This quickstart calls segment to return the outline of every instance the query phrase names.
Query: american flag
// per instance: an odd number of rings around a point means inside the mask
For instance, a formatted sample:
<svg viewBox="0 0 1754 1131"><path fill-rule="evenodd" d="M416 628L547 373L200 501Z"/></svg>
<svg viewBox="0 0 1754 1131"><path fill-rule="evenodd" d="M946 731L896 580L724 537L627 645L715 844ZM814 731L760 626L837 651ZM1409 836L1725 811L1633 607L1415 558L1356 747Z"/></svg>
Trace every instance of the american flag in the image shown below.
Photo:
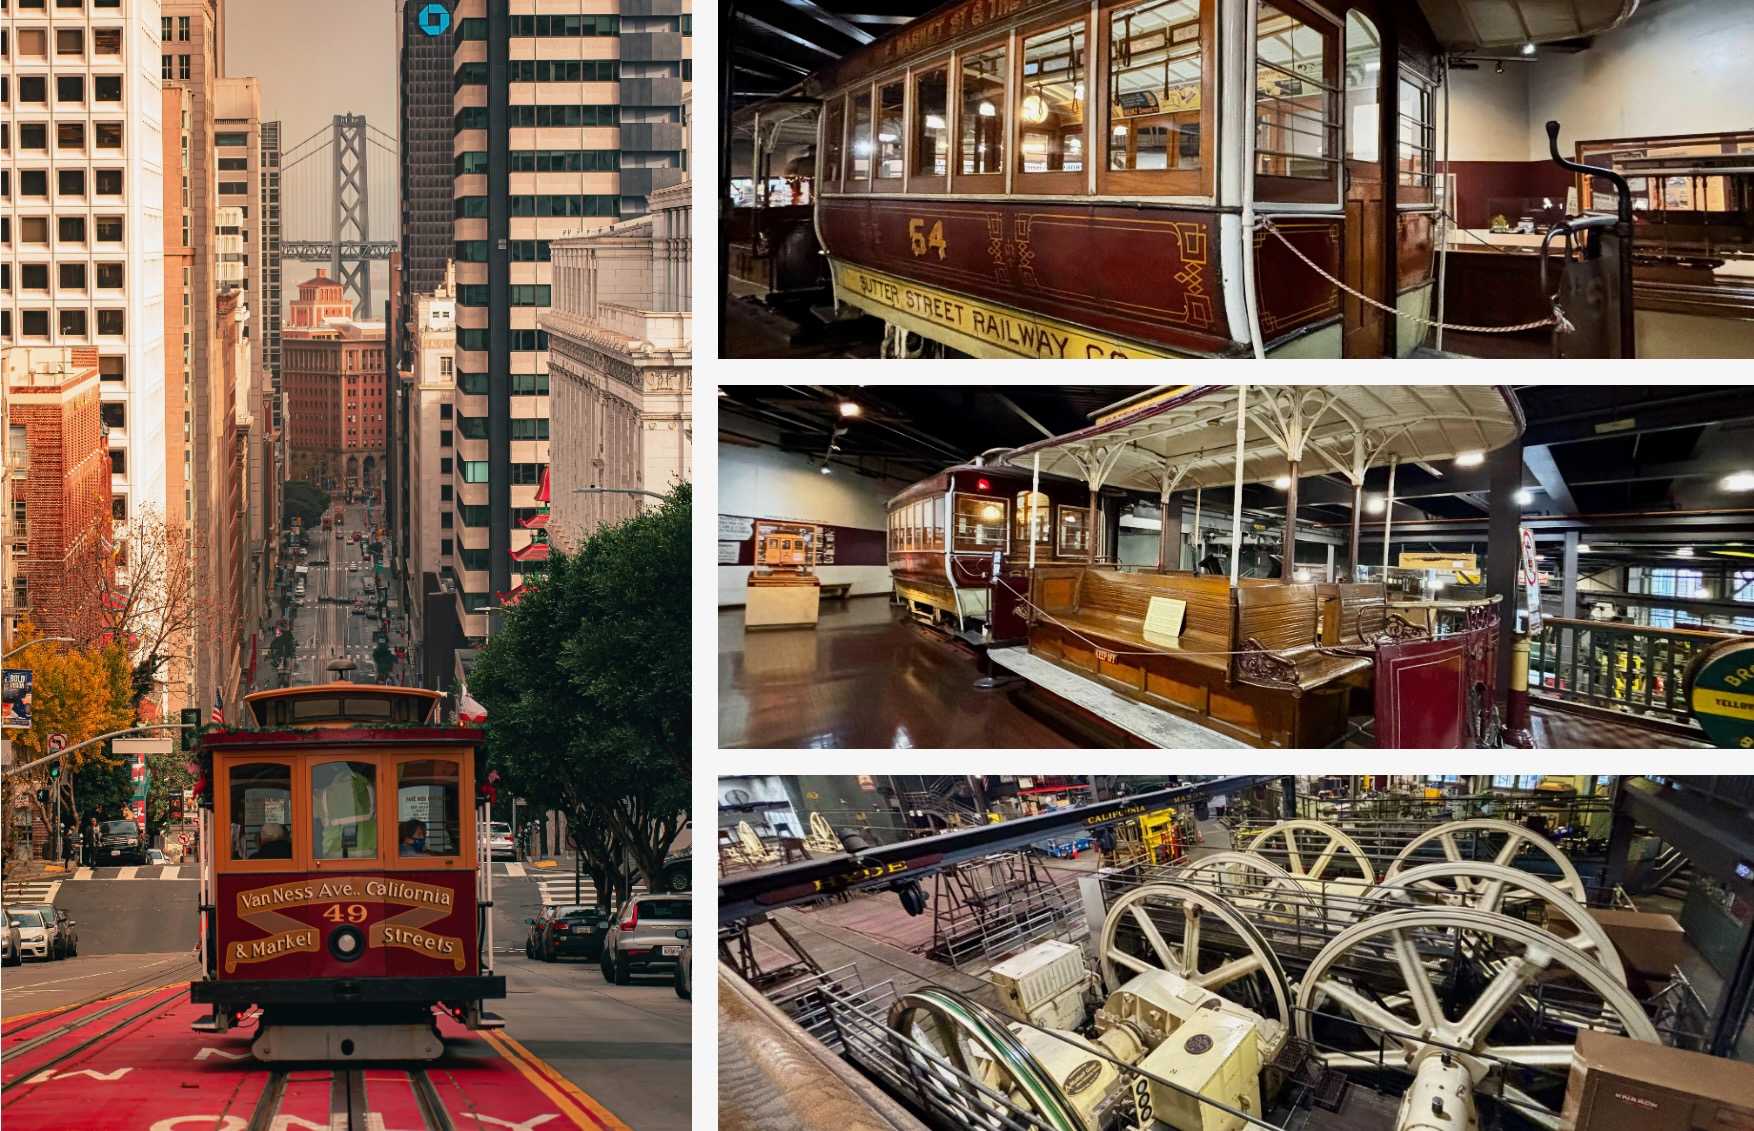
<svg viewBox="0 0 1754 1131"><path fill-rule="evenodd" d="M215 702L210 714L210 723L217 725L223 725L225 721L222 693L216 688L215 697Z"/></svg>

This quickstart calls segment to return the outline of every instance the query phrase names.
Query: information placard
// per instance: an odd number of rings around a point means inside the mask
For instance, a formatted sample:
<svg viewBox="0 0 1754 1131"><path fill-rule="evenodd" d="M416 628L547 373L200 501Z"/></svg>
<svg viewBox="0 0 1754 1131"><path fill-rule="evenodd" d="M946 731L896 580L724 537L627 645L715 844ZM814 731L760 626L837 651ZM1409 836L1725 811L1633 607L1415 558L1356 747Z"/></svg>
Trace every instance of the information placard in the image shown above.
<svg viewBox="0 0 1754 1131"><path fill-rule="evenodd" d="M1177 642L1184 624L1186 605L1185 600L1154 596L1150 598L1142 634L1146 640L1161 644L1173 644Z"/></svg>

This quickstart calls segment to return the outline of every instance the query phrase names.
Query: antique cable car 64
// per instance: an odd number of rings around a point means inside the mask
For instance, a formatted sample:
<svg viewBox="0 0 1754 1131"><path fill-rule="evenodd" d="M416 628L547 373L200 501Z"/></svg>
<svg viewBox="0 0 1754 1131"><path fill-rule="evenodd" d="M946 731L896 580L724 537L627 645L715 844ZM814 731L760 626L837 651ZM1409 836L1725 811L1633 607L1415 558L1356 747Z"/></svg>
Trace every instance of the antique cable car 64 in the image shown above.
<svg viewBox="0 0 1754 1131"><path fill-rule="evenodd" d="M477 796L484 758L481 731L439 722L440 692L344 682L255 692L243 698L250 726L203 733L197 755L201 768L201 954L206 976L191 984L192 1001L214 1006L196 1029L224 1033L254 1005L262 1011L252 1051L261 1060L426 1060L443 1053L432 1011L437 1005L472 1028L499 1028L501 1021L483 1009L485 1000L505 997L505 979L492 971L492 893L484 799Z"/></svg>

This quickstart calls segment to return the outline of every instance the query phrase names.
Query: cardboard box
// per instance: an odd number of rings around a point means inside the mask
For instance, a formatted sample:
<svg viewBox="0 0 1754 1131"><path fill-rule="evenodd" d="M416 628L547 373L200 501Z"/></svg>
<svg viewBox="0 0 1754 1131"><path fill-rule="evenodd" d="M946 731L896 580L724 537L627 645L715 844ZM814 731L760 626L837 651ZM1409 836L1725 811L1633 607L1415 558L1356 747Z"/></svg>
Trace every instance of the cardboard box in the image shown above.
<svg viewBox="0 0 1754 1131"><path fill-rule="evenodd" d="M1671 972L1687 955L1687 944L1684 930L1673 917L1665 914L1625 911L1613 909L1593 909L1590 913L1601 923L1629 970L1654 979L1665 980Z"/></svg>
<svg viewBox="0 0 1754 1131"><path fill-rule="evenodd" d="M1754 1065L1640 1042L1603 1032L1584 1031L1575 1046L1561 1120L1562 1131L1754 1131Z"/></svg>

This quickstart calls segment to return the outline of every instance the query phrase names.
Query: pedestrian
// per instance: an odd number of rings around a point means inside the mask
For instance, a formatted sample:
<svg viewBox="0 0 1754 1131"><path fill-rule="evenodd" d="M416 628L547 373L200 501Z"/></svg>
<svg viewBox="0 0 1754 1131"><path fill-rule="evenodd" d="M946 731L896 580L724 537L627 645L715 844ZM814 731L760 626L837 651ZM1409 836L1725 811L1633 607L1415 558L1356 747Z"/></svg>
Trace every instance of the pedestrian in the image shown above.
<svg viewBox="0 0 1754 1131"><path fill-rule="evenodd" d="M95 866L98 840L98 825L96 817L93 815L89 817L83 832L86 866Z"/></svg>

